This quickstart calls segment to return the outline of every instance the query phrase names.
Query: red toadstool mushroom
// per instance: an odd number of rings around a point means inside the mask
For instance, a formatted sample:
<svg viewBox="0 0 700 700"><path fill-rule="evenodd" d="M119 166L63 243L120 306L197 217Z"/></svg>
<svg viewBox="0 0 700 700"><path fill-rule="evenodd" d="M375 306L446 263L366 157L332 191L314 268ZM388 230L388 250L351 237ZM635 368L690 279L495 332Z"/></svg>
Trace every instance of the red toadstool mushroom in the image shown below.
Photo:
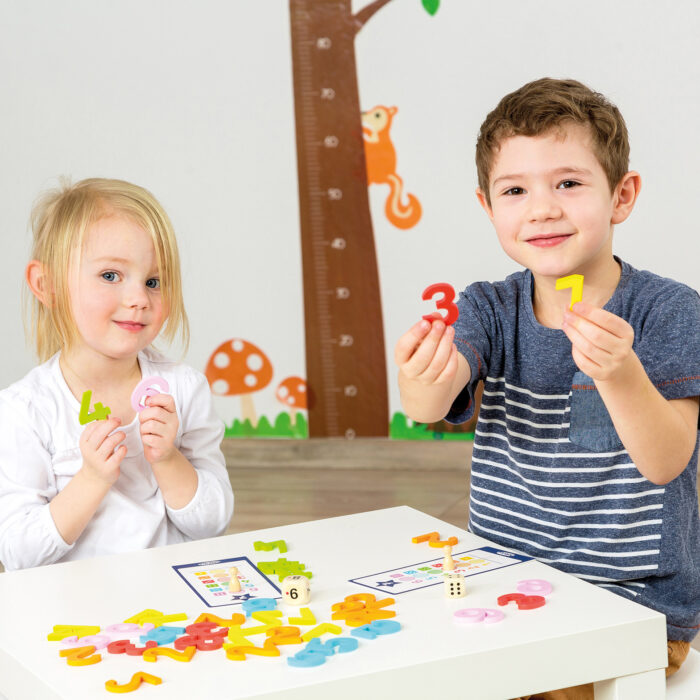
<svg viewBox="0 0 700 700"><path fill-rule="evenodd" d="M278 400L290 409L291 426L296 426L296 420L299 410L307 408L307 387L304 379L296 376L290 376L283 380L278 386L275 395Z"/></svg>
<svg viewBox="0 0 700 700"><path fill-rule="evenodd" d="M270 383L273 373L272 364L263 351L251 342L236 338L224 342L214 351L207 364L205 373L213 394L221 396L240 396L242 421L250 420L252 426L257 425L257 418L251 394L262 389Z"/></svg>

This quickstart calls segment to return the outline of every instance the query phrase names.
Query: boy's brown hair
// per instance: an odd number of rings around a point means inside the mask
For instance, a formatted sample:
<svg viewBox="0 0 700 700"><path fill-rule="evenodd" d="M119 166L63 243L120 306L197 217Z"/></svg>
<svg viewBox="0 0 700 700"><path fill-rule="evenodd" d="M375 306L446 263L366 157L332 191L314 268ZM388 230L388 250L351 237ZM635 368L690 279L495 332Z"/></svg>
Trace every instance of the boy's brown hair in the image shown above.
<svg viewBox="0 0 700 700"><path fill-rule="evenodd" d="M580 124L590 129L594 154L605 172L612 192L629 168L629 146L627 128L619 109L605 97L577 81L569 79L542 78L527 84L502 98L494 110L489 113L481 126L476 147L476 161L479 185L490 207L489 178L495 155L505 139L514 136L537 136L561 129L568 124Z"/></svg>

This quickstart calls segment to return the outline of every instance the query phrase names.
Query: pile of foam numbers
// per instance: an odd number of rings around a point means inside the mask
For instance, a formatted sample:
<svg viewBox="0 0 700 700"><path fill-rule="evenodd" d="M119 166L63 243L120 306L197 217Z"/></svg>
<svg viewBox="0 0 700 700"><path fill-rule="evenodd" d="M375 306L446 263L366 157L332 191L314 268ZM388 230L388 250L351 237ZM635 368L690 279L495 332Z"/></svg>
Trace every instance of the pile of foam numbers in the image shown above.
<svg viewBox="0 0 700 700"><path fill-rule="evenodd" d="M226 661L245 661L249 656L284 657L290 668L319 666L327 662L332 656L351 652L381 636L398 632L402 625L393 619L397 613L389 608L395 603L393 598L378 599L371 593L350 594L330 607L330 621L318 620L310 607L295 608L284 621L285 613L277 607L277 600L270 598L253 598L242 602L242 613L233 613L230 618L223 618L209 612L201 613L192 623L187 613L166 614L154 609L144 610L120 622L104 626L55 625L47 640L60 644L59 654L69 666L86 666L117 658L121 655L138 656L145 662L155 663L165 657L172 661L192 662L199 653L219 652ZM130 679L106 680L105 690L116 693L130 692L140 687L142 683L160 684L164 679L144 670L133 674ZM284 561L275 565L275 572L282 578L289 570L311 576L302 563ZM283 655L280 646L302 646ZM171 623L183 622L183 626Z"/></svg>

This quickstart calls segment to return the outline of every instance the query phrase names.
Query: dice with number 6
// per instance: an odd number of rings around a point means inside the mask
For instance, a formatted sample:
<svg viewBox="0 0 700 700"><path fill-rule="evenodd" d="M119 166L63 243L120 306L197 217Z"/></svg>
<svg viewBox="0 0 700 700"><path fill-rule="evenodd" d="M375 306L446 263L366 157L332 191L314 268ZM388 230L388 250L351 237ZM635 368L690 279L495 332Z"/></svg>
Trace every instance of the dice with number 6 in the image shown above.
<svg viewBox="0 0 700 700"><path fill-rule="evenodd" d="M292 605L302 605L308 603L310 599L310 587L308 577L301 575L291 575L284 578L281 585L281 589L283 601Z"/></svg>

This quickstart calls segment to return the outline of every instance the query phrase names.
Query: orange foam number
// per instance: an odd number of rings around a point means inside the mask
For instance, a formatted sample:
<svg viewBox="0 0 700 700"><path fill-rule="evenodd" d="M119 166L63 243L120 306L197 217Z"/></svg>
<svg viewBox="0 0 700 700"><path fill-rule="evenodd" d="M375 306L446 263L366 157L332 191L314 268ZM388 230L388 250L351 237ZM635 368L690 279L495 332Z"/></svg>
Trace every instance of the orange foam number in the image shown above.
<svg viewBox="0 0 700 700"><path fill-rule="evenodd" d="M417 536L412 538L412 543L420 543L428 541L430 546L436 548L442 548L446 546L455 546L458 542L458 537L452 536L444 541L440 541L440 536L438 532L433 532Z"/></svg>
<svg viewBox="0 0 700 700"><path fill-rule="evenodd" d="M376 620L391 618L396 616L395 611L380 609L395 603L394 598L388 598L377 601L372 594L354 594L346 597L344 601L333 605L331 619L336 620L344 620L349 627L358 627Z"/></svg>
<svg viewBox="0 0 700 700"><path fill-rule="evenodd" d="M582 300L582 292L584 280L584 276L579 274L575 274L557 279L555 285L555 290L562 290L567 288L571 288L571 299L569 308L572 309L574 304Z"/></svg>
<svg viewBox="0 0 700 700"><path fill-rule="evenodd" d="M239 613L233 613L230 619L220 617L211 613L201 613L194 623L207 622L211 622L221 627L228 627L239 626L245 623L246 617Z"/></svg>
<svg viewBox="0 0 700 700"><path fill-rule="evenodd" d="M80 666L91 665L100 662L102 658L100 654L95 654L95 646L85 646L74 648L64 649L59 651L59 655L62 657L66 657L67 664L73 666Z"/></svg>
<svg viewBox="0 0 700 700"><path fill-rule="evenodd" d="M428 321L439 320L443 320L446 325L451 325L457 320L459 313L458 308L453 302L455 298L455 292L453 287L446 283L436 283L429 286L423 291L422 298L424 300L432 299L437 294L442 293L443 297L435 302L437 309L446 309L447 313L444 317L439 311L422 317Z"/></svg>
<svg viewBox="0 0 700 700"><path fill-rule="evenodd" d="M115 693L123 693L130 692L137 689L144 682L155 685L162 683L162 679L153 675L143 672L137 672L132 677L130 681L125 684L120 685L114 680L109 680L105 682L105 687L107 691Z"/></svg>
<svg viewBox="0 0 700 700"><path fill-rule="evenodd" d="M158 646L158 647L146 649L143 653L143 660L149 662L156 662L158 656L165 656L181 662L190 662L197 648L193 646L186 647L184 651L181 652L171 648Z"/></svg>
<svg viewBox="0 0 700 700"><path fill-rule="evenodd" d="M269 641L273 642L276 646L291 644L302 644L302 638L300 635L300 628L293 626L279 626L277 627L273 627L266 631Z"/></svg>
<svg viewBox="0 0 700 700"><path fill-rule="evenodd" d="M246 660L246 655L271 656L280 656L280 652L273 640L270 638L265 641L263 647L259 647L244 645L224 645L227 658L231 660Z"/></svg>

